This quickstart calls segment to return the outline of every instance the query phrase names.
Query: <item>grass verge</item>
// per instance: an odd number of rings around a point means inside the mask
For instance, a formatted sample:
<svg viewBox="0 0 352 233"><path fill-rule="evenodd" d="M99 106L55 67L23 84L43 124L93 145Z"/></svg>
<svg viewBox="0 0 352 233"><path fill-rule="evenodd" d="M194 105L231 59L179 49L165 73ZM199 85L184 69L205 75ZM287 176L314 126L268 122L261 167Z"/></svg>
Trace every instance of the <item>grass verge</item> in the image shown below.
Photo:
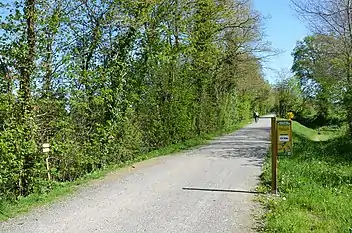
<svg viewBox="0 0 352 233"><path fill-rule="evenodd" d="M293 126L294 146L294 156L288 157L279 157L278 170L278 185L280 197L262 197L260 200L266 209L266 214L263 216L264 222L263 232L294 233L319 232L340 233L352 233L352 140L342 136L342 132L326 129L322 129L318 135L318 132L303 126L295 122ZM271 176L270 155L265 163L260 191L270 191Z"/></svg>
<svg viewBox="0 0 352 233"><path fill-rule="evenodd" d="M196 147L207 143L207 141L219 136L233 132L249 124L251 121L244 121L234 126L227 129L210 134L206 134L180 143L175 144L138 156L134 160L108 167L104 169L98 170L72 182L54 183L50 192L43 194L32 194L26 197L21 198L15 202L0 200L0 221L4 221L6 220L28 212L34 208L48 204L74 193L79 188L93 180L104 178L108 174L121 168L126 167L138 162L157 157L167 155Z"/></svg>

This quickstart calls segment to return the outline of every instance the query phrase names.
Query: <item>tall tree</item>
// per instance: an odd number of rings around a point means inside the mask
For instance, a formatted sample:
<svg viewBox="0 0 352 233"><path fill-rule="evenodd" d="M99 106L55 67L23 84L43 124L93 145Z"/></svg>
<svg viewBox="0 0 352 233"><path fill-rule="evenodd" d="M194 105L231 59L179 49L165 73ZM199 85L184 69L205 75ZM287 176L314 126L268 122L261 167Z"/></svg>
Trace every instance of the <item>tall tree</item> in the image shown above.
<svg viewBox="0 0 352 233"><path fill-rule="evenodd" d="M338 64L341 64L341 56L334 45L338 42L333 37L329 37L322 35L307 36L304 40L298 43L293 53L294 59L292 70L300 81L303 89L303 93L306 99L314 99L317 105L318 118L325 121L330 117L329 115L332 110L334 105L337 105L343 102L341 95L341 87L340 89L341 82L340 77L342 74Z"/></svg>
<svg viewBox="0 0 352 233"><path fill-rule="evenodd" d="M35 58L36 40L35 25L36 15L36 11L35 0L26 0L24 8L26 24L26 40L25 49L26 53L22 62L20 66L20 73L21 77L20 82L20 93L21 93L23 109L24 113L30 110L31 93L32 73L35 68Z"/></svg>
<svg viewBox="0 0 352 233"><path fill-rule="evenodd" d="M352 71L352 0L322 0L318 1L310 0L291 0L300 17L301 17L307 21L312 31L318 34L334 38L335 42L334 44L338 49L341 56L341 60L339 64L341 72L340 81L340 85L343 85L344 93L343 92L344 102L344 106L347 113L347 121L349 125L351 133L352 135L352 77L351 79Z"/></svg>

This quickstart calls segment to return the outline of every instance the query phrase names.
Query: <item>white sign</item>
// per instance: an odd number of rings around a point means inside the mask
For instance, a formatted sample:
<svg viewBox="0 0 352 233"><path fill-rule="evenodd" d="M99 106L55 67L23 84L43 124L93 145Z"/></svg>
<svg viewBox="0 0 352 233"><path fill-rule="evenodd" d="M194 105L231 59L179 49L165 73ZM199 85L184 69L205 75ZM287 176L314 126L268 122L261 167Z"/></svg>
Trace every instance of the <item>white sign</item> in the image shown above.
<svg viewBox="0 0 352 233"><path fill-rule="evenodd" d="M46 153L50 152L50 144L49 143L45 143L42 145L43 149L43 153Z"/></svg>
<svg viewBox="0 0 352 233"><path fill-rule="evenodd" d="M50 150L49 148L43 148L43 153L47 153L51 151Z"/></svg>
<svg viewBox="0 0 352 233"><path fill-rule="evenodd" d="M280 135L279 137L279 141L282 142L289 142L289 135Z"/></svg>

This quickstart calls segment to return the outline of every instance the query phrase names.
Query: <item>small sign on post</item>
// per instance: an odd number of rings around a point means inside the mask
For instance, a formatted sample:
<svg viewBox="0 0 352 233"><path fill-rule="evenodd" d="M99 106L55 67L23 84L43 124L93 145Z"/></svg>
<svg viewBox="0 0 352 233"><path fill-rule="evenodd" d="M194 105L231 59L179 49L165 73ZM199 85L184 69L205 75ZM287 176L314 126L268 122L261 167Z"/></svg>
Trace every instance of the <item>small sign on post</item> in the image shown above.
<svg viewBox="0 0 352 233"><path fill-rule="evenodd" d="M47 153L50 152L50 144L49 143L45 143L42 145L43 151L43 153Z"/></svg>
<svg viewBox="0 0 352 233"><path fill-rule="evenodd" d="M272 192L273 194L277 194L277 159L278 155L292 155L293 150L292 135L292 121L290 120L277 120L276 117L272 117L271 120L271 131L272 153Z"/></svg>
<svg viewBox="0 0 352 233"><path fill-rule="evenodd" d="M51 179L50 169L49 158L49 154L48 154L46 160L47 172L49 182ZM43 153L48 153L50 152L50 145L49 143L45 143L42 145L43 151Z"/></svg>
<svg viewBox="0 0 352 233"><path fill-rule="evenodd" d="M292 121L290 120L278 120L277 123L277 146L278 154L279 156L292 155L293 150L292 143Z"/></svg>

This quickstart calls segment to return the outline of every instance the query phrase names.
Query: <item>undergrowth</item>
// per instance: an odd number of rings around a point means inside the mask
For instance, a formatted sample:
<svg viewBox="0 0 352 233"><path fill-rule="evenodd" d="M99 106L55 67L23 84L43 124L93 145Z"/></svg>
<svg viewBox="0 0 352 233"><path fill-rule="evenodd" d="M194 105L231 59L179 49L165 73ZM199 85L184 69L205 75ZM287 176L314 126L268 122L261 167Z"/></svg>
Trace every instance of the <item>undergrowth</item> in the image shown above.
<svg viewBox="0 0 352 233"><path fill-rule="evenodd" d="M3 221L29 211L36 207L51 203L66 196L74 193L79 188L93 180L104 178L108 174L121 168L126 167L138 162L153 158L178 152L195 147L207 143L207 141L215 137L229 133L239 129L249 123L249 121L243 121L243 122L218 132L207 134L179 143L175 144L141 155L134 159L129 161L108 167L104 169L97 170L72 182L55 182L50 185L52 185L49 192L43 193L34 193L25 197L20 197L17 201L3 200L0 197L0 221Z"/></svg>
<svg viewBox="0 0 352 233"><path fill-rule="evenodd" d="M264 217L264 232L291 233L321 232L338 233L352 233L352 140L344 136L344 130L321 129L319 135L317 131L305 127L295 122L293 127L294 147L294 155L290 157L279 157L278 168L278 183L279 197L270 197L262 198L261 200L266 210ZM268 191L270 188L271 176L270 155L267 159L262 177L262 183L260 189Z"/></svg>

